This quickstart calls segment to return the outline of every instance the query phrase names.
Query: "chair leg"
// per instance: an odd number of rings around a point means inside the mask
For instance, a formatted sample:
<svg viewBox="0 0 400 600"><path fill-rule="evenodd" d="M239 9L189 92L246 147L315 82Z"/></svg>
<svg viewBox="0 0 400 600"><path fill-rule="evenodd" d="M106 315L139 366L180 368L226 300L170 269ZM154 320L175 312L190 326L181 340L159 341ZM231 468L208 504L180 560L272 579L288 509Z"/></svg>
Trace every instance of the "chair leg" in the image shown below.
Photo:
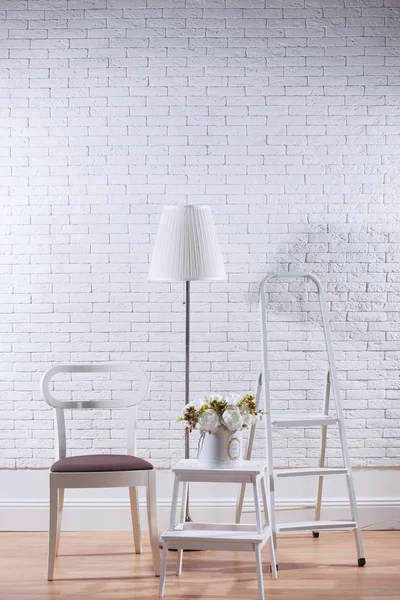
<svg viewBox="0 0 400 600"><path fill-rule="evenodd" d="M55 560L57 539L58 503L58 496L57 479L50 475L50 490L49 523L49 537L48 560L48 580L52 582L54 573L54 564Z"/></svg>
<svg viewBox="0 0 400 600"><path fill-rule="evenodd" d="M156 470L152 470L148 472L148 484L146 488L147 507L149 531L152 554L153 555L155 575L160 577L160 564L159 543L159 539L157 515L156 479Z"/></svg>
<svg viewBox="0 0 400 600"><path fill-rule="evenodd" d="M136 487L129 487L130 502L131 512L133 535L134 535L135 553L140 554L142 553L141 534L140 521L140 517L138 503L138 496Z"/></svg>
<svg viewBox="0 0 400 600"><path fill-rule="evenodd" d="M61 533L62 519L63 512L64 498L64 488L59 488L58 493L58 513L57 530L56 551L56 555L57 557L59 553L60 531Z"/></svg>
<svg viewBox="0 0 400 600"><path fill-rule="evenodd" d="M165 584L166 572L167 561L168 551L168 546L166 542L164 540L163 545L162 559L161 566L161 571L159 585L159 589L158 596L159 598L163 597L164 593Z"/></svg>

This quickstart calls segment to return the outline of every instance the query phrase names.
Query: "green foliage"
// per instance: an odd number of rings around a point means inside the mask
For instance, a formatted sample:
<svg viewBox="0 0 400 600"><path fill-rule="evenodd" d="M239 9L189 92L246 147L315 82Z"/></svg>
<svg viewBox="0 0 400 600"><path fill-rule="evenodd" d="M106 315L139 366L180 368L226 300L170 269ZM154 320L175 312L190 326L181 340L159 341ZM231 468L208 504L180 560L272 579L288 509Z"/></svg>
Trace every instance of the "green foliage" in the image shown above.
<svg viewBox="0 0 400 600"><path fill-rule="evenodd" d="M196 426L199 418L209 407L206 401L204 404L200 405L200 407L196 407L195 405L191 404L186 405L184 415L179 417L177 421L186 421L188 424L191 432Z"/></svg>
<svg viewBox="0 0 400 600"><path fill-rule="evenodd" d="M237 405L239 409L244 409L248 410L251 414L257 414L256 407L255 398L253 395L247 394L239 401Z"/></svg>
<svg viewBox="0 0 400 600"><path fill-rule="evenodd" d="M228 401L224 398L221 399L217 398L213 398L211 396L208 402L208 408L212 409L217 413L219 417L223 417L222 416L228 406Z"/></svg>

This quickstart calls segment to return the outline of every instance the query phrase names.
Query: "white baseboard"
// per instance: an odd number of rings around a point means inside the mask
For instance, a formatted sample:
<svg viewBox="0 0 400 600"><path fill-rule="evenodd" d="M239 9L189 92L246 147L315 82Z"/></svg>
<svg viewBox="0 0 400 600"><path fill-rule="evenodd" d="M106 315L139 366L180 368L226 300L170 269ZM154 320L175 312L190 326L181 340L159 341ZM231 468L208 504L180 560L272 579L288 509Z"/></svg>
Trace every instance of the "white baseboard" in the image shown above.
<svg viewBox="0 0 400 600"><path fill-rule="evenodd" d="M48 526L47 479L49 473L42 471L0 471L0 531L46 531ZM127 489L112 490L66 490L63 529L71 531L128 531L131 527ZM354 471L361 524L376 529L400 529L400 470L363 469ZM191 486L191 514L195 520L226 522L233 519L238 486L232 485L197 485ZM301 505L312 503L315 483L307 480L287 482L278 490L278 508L283 510L278 515L278 521L283 522L313 519L312 509L298 510ZM337 476L326 481L322 518L333 519L346 519L349 515L349 504L344 483ZM172 476L171 471L158 471L157 476L159 529L167 528L170 506ZM143 529L147 528L144 495L140 499L141 518ZM251 495L245 502L244 511L251 509ZM246 514L243 520L251 522L252 515Z"/></svg>
<svg viewBox="0 0 400 600"><path fill-rule="evenodd" d="M123 500L66 501L63 522L63 531L127 531L131 530L129 502ZM2 531L46 531L48 524L48 506L46 501L25 500L1 501L0 504L0 522ZM400 529L400 500L376 499L358 501L361 523L371 529ZM206 521L227 522L234 518L235 501L227 499L211 499L207 501L194 500L191 504L191 513L195 521ZM312 520L312 509L298 510L305 501L279 501L278 508L283 511L278 516L278 521L283 522L287 521ZM349 503L345 499L324 501L324 519L344 519L349 513ZM166 529L169 517L170 503L167 499L158 501L159 529ZM140 501L141 522L143 529L147 529L145 503ZM243 522L251 522L251 502L246 502L244 508L245 512Z"/></svg>

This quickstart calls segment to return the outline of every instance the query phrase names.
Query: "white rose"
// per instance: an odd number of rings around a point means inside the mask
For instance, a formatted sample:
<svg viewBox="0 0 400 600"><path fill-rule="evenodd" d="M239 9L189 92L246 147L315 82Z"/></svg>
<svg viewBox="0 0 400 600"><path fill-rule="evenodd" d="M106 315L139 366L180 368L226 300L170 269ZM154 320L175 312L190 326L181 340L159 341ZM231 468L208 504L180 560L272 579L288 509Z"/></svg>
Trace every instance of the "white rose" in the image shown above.
<svg viewBox="0 0 400 600"><path fill-rule="evenodd" d="M231 393L227 398L228 402L229 405L236 406L240 401L242 397L238 394Z"/></svg>
<svg viewBox="0 0 400 600"><path fill-rule="evenodd" d="M246 409L242 409L241 412L242 417L243 421L243 425L249 426L250 428L251 424L251 416L250 412Z"/></svg>
<svg viewBox="0 0 400 600"><path fill-rule="evenodd" d="M257 415L252 414L249 410L245 408L241 412L243 420L243 424L249 427L250 427L255 424L259 420L257 416Z"/></svg>
<svg viewBox="0 0 400 600"><path fill-rule="evenodd" d="M207 397L208 402L209 401L213 400L218 401L224 400L224 396L220 394L213 394Z"/></svg>
<svg viewBox="0 0 400 600"><path fill-rule="evenodd" d="M192 407L196 409L197 410L199 410L202 406L204 404L204 400L198 400L200 399L189 402L186 406L188 407Z"/></svg>
<svg viewBox="0 0 400 600"><path fill-rule="evenodd" d="M200 430L211 433L215 433L218 429L220 425L220 420L218 414L212 409L208 409L198 418L198 425Z"/></svg>
<svg viewBox="0 0 400 600"><path fill-rule="evenodd" d="M257 421L261 419L261 415L259 418L257 415L251 414L249 416L249 427L250 425L254 425L258 422Z"/></svg>
<svg viewBox="0 0 400 600"><path fill-rule="evenodd" d="M236 431L242 428L243 424L243 419L241 414L238 408L234 407L230 407L225 410L222 416L222 421L226 428L230 431Z"/></svg>

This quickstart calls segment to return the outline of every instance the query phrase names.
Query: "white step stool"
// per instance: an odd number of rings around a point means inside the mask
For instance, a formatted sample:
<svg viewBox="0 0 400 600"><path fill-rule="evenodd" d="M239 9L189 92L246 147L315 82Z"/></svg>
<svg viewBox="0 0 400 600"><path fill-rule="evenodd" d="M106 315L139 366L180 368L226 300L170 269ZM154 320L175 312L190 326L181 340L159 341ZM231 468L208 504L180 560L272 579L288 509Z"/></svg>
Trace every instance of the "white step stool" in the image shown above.
<svg viewBox="0 0 400 600"><path fill-rule="evenodd" d="M238 550L255 552L259 594L259 599L264 600L264 592L261 550L267 541L269 545L271 569L273 579L277 578L276 562L268 511L269 498L267 465L265 461L256 460L244 461L242 465L231 469L210 469L202 467L196 459L182 459L172 469L175 475L169 529L162 534L163 548L159 590L159 597L163 597L165 582L168 550L177 550L177 567L176 574L180 576L182 569L182 558L183 550ZM209 482L251 484L253 488L256 520L256 525L184 522L185 511L187 496L188 482ZM182 482L182 488L180 522L176 524L176 515L179 491L179 487ZM265 520L262 524L260 504L260 490Z"/></svg>

